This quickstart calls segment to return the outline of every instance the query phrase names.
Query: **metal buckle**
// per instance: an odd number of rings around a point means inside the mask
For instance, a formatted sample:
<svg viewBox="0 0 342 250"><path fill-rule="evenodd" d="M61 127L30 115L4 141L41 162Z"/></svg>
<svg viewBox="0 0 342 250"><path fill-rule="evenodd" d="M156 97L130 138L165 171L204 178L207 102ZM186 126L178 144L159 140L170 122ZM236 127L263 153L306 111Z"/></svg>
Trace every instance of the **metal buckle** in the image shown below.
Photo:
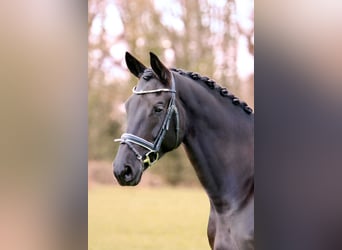
<svg viewBox="0 0 342 250"><path fill-rule="evenodd" d="M150 166L156 162L159 158L159 153L156 151L148 151L150 152L146 153L144 157L146 158L142 161L145 167L146 164L147 166L146 168ZM150 156L152 153L156 155L154 159L152 160L154 161L151 161L151 157Z"/></svg>

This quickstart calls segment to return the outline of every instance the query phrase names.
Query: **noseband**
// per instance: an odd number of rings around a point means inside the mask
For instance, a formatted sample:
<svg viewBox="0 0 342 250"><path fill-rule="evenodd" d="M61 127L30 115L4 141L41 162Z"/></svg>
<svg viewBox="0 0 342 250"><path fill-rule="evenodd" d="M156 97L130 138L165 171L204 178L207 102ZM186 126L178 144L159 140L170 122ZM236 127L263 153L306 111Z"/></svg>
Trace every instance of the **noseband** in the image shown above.
<svg viewBox="0 0 342 250"><path fill-rule="evenodd" d="M120 139L113 140L122 144L126 144L132 150L136 156L138 160L142 162L144 170L149 167L159 159L159 154L162 143L169 128L169 125L174 112L176 116L176 146L179 142L179 116L177 108L175 104L176 94L175 84L173 75L171 73L171 89L166 89L162 88L158 89L141 91L137 91L135 86L132 90L134 94L139 95L149 94L154 93L169 92L171 93L171 97L165 117L161 127L156 138L153 143L146 140L138 136L128 133L123 133ZM136 149L132 144L135 144L144 148L149 151L142 156Z"/></svg>

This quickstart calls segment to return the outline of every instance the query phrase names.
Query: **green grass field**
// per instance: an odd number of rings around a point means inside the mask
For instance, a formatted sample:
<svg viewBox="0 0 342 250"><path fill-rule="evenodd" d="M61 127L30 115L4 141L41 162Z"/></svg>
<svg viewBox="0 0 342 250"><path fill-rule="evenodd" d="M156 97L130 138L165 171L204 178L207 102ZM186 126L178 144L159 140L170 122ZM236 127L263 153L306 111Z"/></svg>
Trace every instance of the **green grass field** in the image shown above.
<svg viewBox="0 0 342 250"><path fill-rule="evenodd" d="M209 245L207 239L206 231L209 212L209 202L203 190L199 188L175 188L167 187L159 188L137 187L101 186L93 186L89 191L88 210L88 228L89 250L203 250L209 250Z"/></svg>

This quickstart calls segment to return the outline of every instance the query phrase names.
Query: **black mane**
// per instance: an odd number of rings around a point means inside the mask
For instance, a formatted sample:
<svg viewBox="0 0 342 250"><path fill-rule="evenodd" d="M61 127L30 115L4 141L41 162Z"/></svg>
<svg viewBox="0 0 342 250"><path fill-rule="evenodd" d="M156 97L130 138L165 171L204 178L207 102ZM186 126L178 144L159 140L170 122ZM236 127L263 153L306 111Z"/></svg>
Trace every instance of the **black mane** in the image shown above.
<svg viewBox="0 0 342 250"><path fill-rule="evenodd" d="M248 114L254 113L253 112L252 108L249 107L246 102L242 101L241 101L234 95L227 90L227 88L219 86L215 81L206 76L202 76L199 74L195 72L185 71L181 69L173 68L171 68L171 70L178 73L182 75L184 75L196 81L200 81L204 83L211 89L219 91L220 95L231 99L233 104L237 106L239 106Z"/></svg>
<svg viewBox="0 0 342 250"><path fill-rule="evenodd" d="M252 108L250 108L246 102L242 101L240 101L238 97L237 97L227 90L227 88L219 86L215 81L206 76L202 76L198 73L175 68L171 68L171 70L180 74L188 77L196 81L200 81L206 84L209 88L210 89L217 90L220 94L221 96L230 98L231 99L233 104L240 107L248 114L254 113L253 112ZM146 68L142 76L144 80L148 81L152 78L154 77L158 78L154 73L152 69L148 68Z"/></svg>

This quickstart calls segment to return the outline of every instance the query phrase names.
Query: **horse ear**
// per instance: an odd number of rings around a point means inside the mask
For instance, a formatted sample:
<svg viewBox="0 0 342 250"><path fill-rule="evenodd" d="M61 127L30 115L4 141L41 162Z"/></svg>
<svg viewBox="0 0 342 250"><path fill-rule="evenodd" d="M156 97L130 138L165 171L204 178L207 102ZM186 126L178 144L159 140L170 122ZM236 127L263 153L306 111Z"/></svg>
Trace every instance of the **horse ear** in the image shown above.
<svg viewBox="0 0 342 250"><path fill-rule="evenodd" d="M131 73L134 75L138 78L140 78L146 68L141 62L134 57L128 52L126 52L125 57L126 64Z"/></svg>
<svg viewBox="0 0 342 250"><path fill-rule="evenodd" d="M171 81L171 73L169 69L164 65L154 53L150 52L150 63L153 70L159 78L163 84L168 85L170 85Z"/></svg>

